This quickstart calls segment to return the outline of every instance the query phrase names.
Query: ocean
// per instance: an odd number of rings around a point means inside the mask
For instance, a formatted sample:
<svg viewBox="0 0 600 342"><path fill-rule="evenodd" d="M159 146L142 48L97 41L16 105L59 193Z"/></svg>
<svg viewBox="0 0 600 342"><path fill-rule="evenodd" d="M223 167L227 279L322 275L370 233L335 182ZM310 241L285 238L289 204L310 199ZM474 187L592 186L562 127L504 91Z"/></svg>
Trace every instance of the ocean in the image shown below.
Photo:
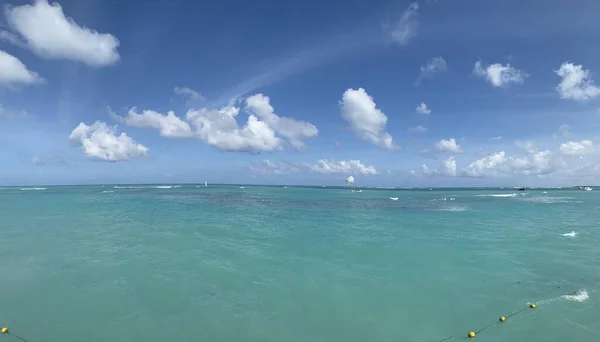
<svg viewBox="0 0 600 342"><path fill-rule="evenodd" d="M429 342L464 340L470 331L477 332L476 341L551 341L600 342L600 190L534 189L521 192L514 189L453 189L433 190L365 189L360 193L348 189L208 185L34 187L0 187L0 326L9 326L10 332L30 342L142 342L186 341L237 342L362 342L366 341ZM2 335L1 340L18 342L16 336Z"/></svg>

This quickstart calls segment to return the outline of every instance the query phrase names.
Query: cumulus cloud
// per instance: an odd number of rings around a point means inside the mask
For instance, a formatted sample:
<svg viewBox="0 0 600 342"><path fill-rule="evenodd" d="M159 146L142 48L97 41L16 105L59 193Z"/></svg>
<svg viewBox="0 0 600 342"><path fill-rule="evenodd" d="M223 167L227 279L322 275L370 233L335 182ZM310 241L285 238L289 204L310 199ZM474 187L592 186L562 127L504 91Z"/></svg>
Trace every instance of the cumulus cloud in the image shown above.
<svg viewBox="0 0 600 342"><path fill-rule="evenodd" d="M305 147L303 140L318 136L318 129L312 124L304 121L300 121L285 117L280 117L274 112L274 108L270 105L270 101L269 97L262 94L257 94L246 98L246 108L248 112L255 115L263 121L282 137L289 139L292 146L298 149L302 149Z"/></svg>
<svg viewBox="0 0 600 342"><path fill-rule="evenodd" d="M571 141L563 143L559 146L559 150L562 154L570 156L583 156L599 152L598 146L594 145L593 141L587 140L583 140L578 142L576 141Z"/></svg>
<svg viewBox="0 0 600 342"><path fill-rule="evenodd" d="M457 154L462 153L462 150L454 138L452 138L448 140L443 139L438 142L437 142L435 146L437 150L441 152L445 152Z"/></svg>
<svg viewBox="0 0 600 342"><path fill-rule="evenodd" d="M314 172L326 174L350 174L373 175L377 175L378 173L375 167L366 165L359 160L344 160L338 161L325 159L321 159L314 163L293 163L276 161L264 160L260 162L254 162L250 164L250 170L253 172L265 175L280 175L303 172Z"/></svg>
<svg viewBox="0 0 600 342"><path fill-rule="evenodd" d="M119 117L121 121L130 126L141 128L150 128L159 130L159 134L165 137L184 138L193 136L192 130L189 124L175 115L173 111L169 111L166 115L150 110L144 110L140 113L137 112L137 108L130 109L125 117Z"/></svg>
<svg viewBox="0 0 600 342"><path fill-rule="evenodd" d="M483 158L474 161L469 164L465 167L464 171L467 176L474 177L482 177L490 173L496 174L496 169L500 166L506 164L506 155L504 151L493 153Z"/></svg>
<svg viewBox="0 0 600 342"><path fill-rule="evenodd" d="M591 170L600 170L600 165L592 163L587 158L597 154L600 150L592 141L588 140L571 141L560 144L555 150L539 150L534 143L529 141L521 143L522 149L522 155L510 156L504 151L495 152L468 163L462 168L457 167L454 159L448 159L438 167L432 169L423 164L420 172L413 171L413 175L444 176L479 177L533 176L562 175L582 175Z"/></svg>
<svg viewBox="0 0 600 342"><path fill-rule="evenodd" d="M45 80L36 73L30 70L17 58L9 54L4 51L0 50L0 86L14 87L21 85L33 85L43 83Z"/></svg>
<svg viewBox="0 0 600 342"><path fill-rule="evenodd" d="M452 177L456 176L457 172L457 166L455 158L451 156L444 160L437 168L431 169L424 163L421 167L421 171L423 175L434 176L445 176ZM412 174L416 174L416 171L413 171Z"/></svg>
<svg viewBox="0 0 600 342"><path fill-rule="evenodd" d="M420 74L417 80L417 85L424 79L433 78L436 74L444 72L448 70L447 62L441 57L434 57L425 64L420 67Z"/></svg>
<svg viewBox="0 0 600 342"><path fill-rule="evenodd" d="M392 22L389 22L384 25L384 30L390 40L402 46L406 45L410 40L416 36L418 25L418 13L419 5L416 1L409 4L407 8L403 11L398 19Z"/></svg>
<svg viewBox="0 0 600 342"><path fill-rule="evenodd" d="M523 83L528 74L521 70L516 69L509 64L504 65L497 63L486 66L483 65L481 61L477 61L474 66L473 71L473 75L486 79L493 87L504 87L513 84L518 84Z"/></svg>
<svg viewBox="0 0 600 342"><path fill-rule="evenodd" d="M254 115L249 115L247 122L243 127L239 127L236 118L240 112L239 108L231 105L218 109L209 109L205 108L187 111L186 118L195 130L195 134L201 139L210 145L215 147L222 151L254 152L267 151L282 150L282 142L280 138L276 136L276 132L265 122L261 121Z"/></svg>
<svg viewBox="0 0 600 342"><path fill-rule="evenodd" d="M111 34L98 32L92 29L77 24L73 18L66 17L61 6L57 3L50 4L47 0L36 0L32 3L20 6L5 6L5 13L8 25L17 34L3 33L3 39L28 48L40 57L51 59L64 59L78 61L94 67L111 65L117 62L120 58L118 51L119 40Z"/></svg>
<svg viewBox="0 0 600 342"><path fill-rule="evenodd" d="M561 66L555 73L562 78L556 89L562 99L567 99L579 101L584 101L599 97L600 97L600 88L595 84L591 78L591 72L585 68L584 70L582 65L574 65L573 63L565 62Z"/></svg>
<svg viewBox="0 0 600 342"><path fill-rule="evenodd" d="M347 89L344 93L340 102L341 114L342 118L348 123L352 132L361 139L386 149L391 150L397 148L393 141L392 136L386 131L387 117L376 105L372 97L362 88L356 89Z"/></svg>
<svg viewBox="0 0 600 342"><path fill-rule="evenodd" d="M316 164L309 166L310 170L321 173L330 174L353 174L372 175L376 175L378 170L373 166L368 166L363 164L360 160L336 161L325 159L321 159Z"/></svg>
<svg viewBox="0 0 600 342"><path fill-rule="evenodd" d="M84 155L92 159L96 159L113 162L122 161L126 161L134 158L148 155L149 149L142 145L137 143L130 137L123 133L117 135L117 127L108 126L105 122L97 121L89 126L81 122L70 134L69 139L74 146L82 149Z"/></svg>
<svg viewBox="0 0 600 342"><path fill-rule="evenodd" d="M428 115L432 112L425 103L421 102L416 108L416 112L422 115Z"/></svg>
<svg viewBox="0 0 600 342"><path fill-rule="evenodd" d="M277 115L271 105L269 97L262 94L257 94L246 98L245 111L249 114L246 123L240 127L237 120L241 111L240 107L231 104L217 109L209 108L189 109L183 119L170 110L166 115L150 110L144 110L139 114L134 106L125 117L115 116L122 122L128 125L143 128L157 129L161 136L172 138L197 138L222 151L236 152L249 152L274 151L283 150L286 144L290 145L296 149L305 149L304 140L318 136L318 129L313 124Z"/></svg>

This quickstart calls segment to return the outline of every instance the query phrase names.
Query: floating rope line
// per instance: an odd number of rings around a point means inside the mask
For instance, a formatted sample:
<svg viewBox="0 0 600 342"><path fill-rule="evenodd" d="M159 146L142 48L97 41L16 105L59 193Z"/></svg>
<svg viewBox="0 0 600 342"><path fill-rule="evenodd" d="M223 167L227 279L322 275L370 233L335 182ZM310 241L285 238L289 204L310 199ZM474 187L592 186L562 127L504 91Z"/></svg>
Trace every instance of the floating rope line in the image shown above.
<svg viewBox="0 0 600 342"><path fill-rule="evenodd" d="M509 318L519 314L529 309L536 309L536 303L531 303L528 307L521 309L510 314L506 316L500 316L497 321L482 328L476 331L472 331L468 332L467 336L464 337L463 340L475 338L477 335L485 330L505 321ZM437 342L441 342L456 338L459 336L455 334L444 338Z"/></svg>
<svg viewBox="0 0 600 342"><path fill-rule="evenodd" d="M10 335L22 341L23 342L28 342L27 340L17 335L10 333L10 332L8 327L4 327L0 329L0 332L5 335Z"/></svg>

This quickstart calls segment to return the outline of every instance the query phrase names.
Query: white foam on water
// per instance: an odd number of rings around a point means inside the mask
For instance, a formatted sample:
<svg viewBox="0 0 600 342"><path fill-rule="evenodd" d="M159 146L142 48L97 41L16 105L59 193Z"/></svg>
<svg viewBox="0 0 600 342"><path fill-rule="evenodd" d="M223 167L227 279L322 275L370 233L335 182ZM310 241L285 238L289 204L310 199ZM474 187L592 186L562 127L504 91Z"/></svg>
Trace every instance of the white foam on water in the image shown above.
<svg viewBox="0 0 600 342"><path fill-rule="evenodd" d="M400 198L397 197L389 197L390 200L396 201Z"/></svg>
<svg viewBox="0 0 600 342"><path fill-rule="evenodd" d="M562 234L562 236L567 237L576 237L578 233L574 231L570 231L572 232Z"/></svg>
<svg viewBox="0 0 600 342"><path fill-rule="evenodd" d="M589 295L587 291L584 288L583 290L579 290L571 294L567 295L563 295L561 298L571 301L579 302L583 302L589 299Z"/></svg>
<svg viewBox="0 0 600 342"><path fill-rule="evenodd" d="M515 197L518 195L515 193L511 193L513 194L487 194L475 195L478 197L493 197L504 198Z"/></svg>
<svg viewBox="0 0 600 342"><path fill-rule="evenodd" d="M106 190L102 191L102 193L112 193L115 191L111 190Z"/></svg>
<svg viewBox="0 0 600 342"><path fill-rule="evenodd" d="M175 187L176 188L180 187L181 186L165 185L159 185L155 186L115 186L112 188L117 189L170 189Z"/></svg>
<svg viewBox="0 0 600 342"><path fill-rule="evenodd" d="M47 190L47 188L39 187L30 187L28 188L20 188L21 191L42 191Z"/></svg>
<svg viewBox="0 0 600 342"><path fill-rule="evenodd" d="M536 197L529 197L521 200L536 203L550 204L563 203L580 203L580 201L572 201L573 197L559 197L544 196L540 196Z"/></svg>
<svg viewBox="0 0 600 342"><path fill-rule="evenodd" d="M438 211L457 212L462 212L470 210L470 208L466 206L445 206L447 207L439 208L434 209Z"/></svg>

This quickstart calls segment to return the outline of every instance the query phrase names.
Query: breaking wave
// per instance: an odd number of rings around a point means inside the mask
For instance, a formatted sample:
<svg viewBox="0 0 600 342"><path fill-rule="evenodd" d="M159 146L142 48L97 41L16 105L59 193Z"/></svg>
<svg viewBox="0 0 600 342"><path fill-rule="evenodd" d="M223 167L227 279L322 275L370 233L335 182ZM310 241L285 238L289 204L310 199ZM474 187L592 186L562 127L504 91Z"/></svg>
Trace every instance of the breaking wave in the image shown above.
<svg viewBox="0 0 600 342"><path fill-rule="evenodd" d="M585 290L578 290L571 294L567 295L563 295L561 298L572 301L579 302L583 302L589 299L589 295L587 291Z"/></svg>
<svg viewBox="0 0 600 342"><path fill-rule="evenodd" d="M516 197L517 195L516 193L512 193L510 194L485 194L475 195L478 197L496 197L501 198Z"/></svg>

